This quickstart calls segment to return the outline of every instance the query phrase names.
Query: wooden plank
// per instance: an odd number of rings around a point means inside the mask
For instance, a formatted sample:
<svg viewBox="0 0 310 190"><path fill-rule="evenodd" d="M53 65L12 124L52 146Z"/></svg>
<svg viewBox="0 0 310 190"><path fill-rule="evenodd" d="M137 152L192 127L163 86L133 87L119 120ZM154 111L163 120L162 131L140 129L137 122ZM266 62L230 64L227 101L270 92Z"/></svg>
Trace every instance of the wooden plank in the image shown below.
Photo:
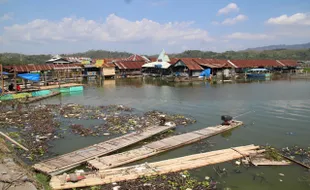
<svg viewBox="0 0 310 190"><path fill-rule="evenodd" d="M210 127L191 132L175 136L170 137L154 142L145 145L139 148L121 153L109 156L105 156L99 159L94 162L90 160L88 163L91 167L98 169L106 169L115 167L130 163L139 160L161 153L172 149L196 142L203 139L217 134L224 131L229 130L236 127L241 125L243 123L239 121L234 121L232 125L227 126L219 125L219 127L211 127L214 128L218 128L217 130L209 129ZM240 152L247 147L246 145ZM254 146L248 146L251 148ZM235 149L238 150L240 149Z"/></svg>
<svg viewBox="0 0 310 190"><path fill-rule="evenodd" d="M63 189L78 188L90 186L101 185L116 182L127 180L131 180L136 179L142 176L147 176L164 174L174 172L201 167L209 165L228 161L244 157L243 155L229 148L230 149L226 149L207 153L197 154L163 161L151 163L147 164L148 163L128 167L105 170L100 171L93 174L86 174L84 179L74 183L70 182L65 182L63 179L67 176L53 176L50 181L50 186L54 189ZM241 150L247 155L252 154L256 152L257 146L252 145L253 149Z"/></svg>
<svg viewBox="0 0 310 190"><path fill-rule="evenodd" d="M175 128L175 124L168 123L164 126L153 126L146 129L140 132L135 132L122 136L106 141L97 144L81 149L59 156L43 161L33 165L33 168L39 171L46 173L50 175L54 175L68 170L73 168L89 160L96 158L96 157L105 155L112 152L123 148L148 138L159 133ZM63 160L59 163L58 160ZM131 137L136 137L131 139L130 141ZM123 140L124 137L127 140ZM103 146L105 148L99 148ZM43 165L46 167L41 167Z"/></svg>

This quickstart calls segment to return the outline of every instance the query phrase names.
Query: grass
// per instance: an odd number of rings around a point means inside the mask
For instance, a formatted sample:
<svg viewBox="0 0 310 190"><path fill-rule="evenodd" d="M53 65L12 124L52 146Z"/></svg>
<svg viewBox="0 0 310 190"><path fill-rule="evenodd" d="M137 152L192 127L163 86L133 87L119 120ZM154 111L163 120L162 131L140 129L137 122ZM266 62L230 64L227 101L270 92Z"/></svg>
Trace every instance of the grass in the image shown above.
<svg viewBox="0 0 310 190"><path fill-rule="evenodd" d="M53 189L49 186L49 182L50 178L48 176L41 173L37 173L35 176L38 183L39 183L43 186L45 190L51 190Z"/></svg>

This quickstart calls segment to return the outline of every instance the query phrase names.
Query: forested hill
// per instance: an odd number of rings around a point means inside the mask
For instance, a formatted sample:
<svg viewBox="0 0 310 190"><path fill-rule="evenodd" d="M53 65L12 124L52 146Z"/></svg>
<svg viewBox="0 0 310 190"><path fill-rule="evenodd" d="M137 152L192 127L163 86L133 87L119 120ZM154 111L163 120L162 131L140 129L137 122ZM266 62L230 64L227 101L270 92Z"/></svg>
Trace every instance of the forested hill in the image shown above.
<svg viewBox="0 0 310 190"><path fill-rule="evenodd" d="M189 50L176 54L170 54L168 53L170 57L176 57L181 58L190 57L205 58L228 59L283 59L306 60L310 60L310 49L302 49L298 50L277 50L255 51L230 51L219 53L209 51ZM10 65L29 64L36 64L45 63L46 60L50 59L53 55L28 55L13 53L0 53L0 64L6 65ZM115 52L100 50L91 50L86 52L80 53L61 55L67 57L79 57L102 58L122 58L129 57L132 53L124 52Z"/></svg>
<svg viewBox="0 0 310 190"><path fill-rule="evenodd" d="M245 49L248 50L262 51L267 50L276 50L285 49L289 50L296 49L306 49L310 48L310 42L308 43L299 44L287 45L283 44L277 45L273 45L258 47Z"/></svg>

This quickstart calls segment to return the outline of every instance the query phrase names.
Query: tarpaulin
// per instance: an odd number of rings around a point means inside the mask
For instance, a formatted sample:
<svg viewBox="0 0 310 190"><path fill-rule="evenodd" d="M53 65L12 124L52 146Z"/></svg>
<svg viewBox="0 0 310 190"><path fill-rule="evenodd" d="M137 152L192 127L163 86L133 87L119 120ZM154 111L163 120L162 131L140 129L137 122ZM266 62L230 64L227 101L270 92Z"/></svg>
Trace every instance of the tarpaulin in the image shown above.
<svg viewBox="0 0 310 190"><path fill-rule="evenodd" d="M40 81L40 74L34 73L27 73L23 74L19 74L17 75L18 77L32 81Z"/></svg>
<svg viewBox="0 0 310 190"><path fill-rule="evenodd" d="M8 75L10 73L6 72L2 72L2 75ZM1 76L1 72L0 74Z"/></svg>
<svg viewBox="0 0 310 190"><path fill-rule="evenodd" d="M211 73L211 69L207 69L205 70L202 72L201 72L200 76L201 76L204 77L202 76L209 77Z"/></svg>

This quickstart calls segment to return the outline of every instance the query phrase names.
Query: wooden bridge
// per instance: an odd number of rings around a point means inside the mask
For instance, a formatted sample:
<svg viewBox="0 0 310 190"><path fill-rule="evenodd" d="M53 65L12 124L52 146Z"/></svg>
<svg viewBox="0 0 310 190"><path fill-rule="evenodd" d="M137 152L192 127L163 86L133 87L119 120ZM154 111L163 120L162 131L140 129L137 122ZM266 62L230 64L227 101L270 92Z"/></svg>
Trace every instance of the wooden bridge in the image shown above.
<svg viewBox="0 0 310 190"><path fill-rule="evenodd" d="M169 130L175 128L175 124L170 122L163 126L155 126L149 127L141 131L135 132L102 142L88 147L77 150L76 151L59 156L43 161L33 165L33 168L44 173L51 175L55 175L71 169L78 166L83 163L89 160L96 158L126 147L134 144L138 142L146 139L155 135Z"/></svg>
<svg viewBox="0 0 310 190"><path fill-rule="evenodd" d="M139 148L112 155L106 156L100 158L96 158L87 162L93 168L101 170L115 167L119 166L139 160L161 153L169 150L193 143L198 141L218 134L232 129L243 124L241 121L234 121L229 125L221 125L210 127L195 131L175 136L173 136L157 141L147 144Z"/></svg>

